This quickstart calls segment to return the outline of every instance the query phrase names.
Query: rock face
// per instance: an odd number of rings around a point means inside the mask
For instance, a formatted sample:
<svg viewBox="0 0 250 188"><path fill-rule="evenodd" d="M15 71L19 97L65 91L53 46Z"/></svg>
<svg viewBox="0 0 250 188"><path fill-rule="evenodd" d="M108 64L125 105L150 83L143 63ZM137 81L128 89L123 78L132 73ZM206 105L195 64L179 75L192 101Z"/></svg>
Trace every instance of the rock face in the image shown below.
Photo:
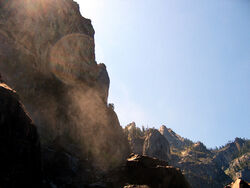
<svg viewBox="0 0 250 188"><path fill-rule="evenodd" d="M124 131L126 135L128 138L131 150L133 153L147 155L151 157L155 157L162 160L169 161L170 161L171 157L170 152L170 147L168 141L164 138L166 137L162 136L158 130L154 129L141 130L141 129L135 126L137 125L133 122L125 127Z"/></svg>
<svg viewBox="0 0 250 188"><path fill-rule="evenodd" d="M56 140L67 140L67 143L60 143L69 149L66 145L73 144L78 145L79 151L73 153L81 153L86 158L91 159L93 164L97 167L104 170L110 167L118 165L122 160L126 158L128 151L128 145L117 117L112 106L107 104L109 85L109 77L104 64L96 64L95 57L94 30L91 24L90 20L83 18L80 14L78 4L70 0L38 0L34 1L30 0L10 0L0 2L0 71L5 81L19 93L21 99L38 128L41 138L42 146L49 147ZM69 139L57 139L63 137Z"/></svg>
<svg viewBox="0 0 250 188"><path fill-rule="evenodd" d="M143 154L146 155L150 156L155 157L162 160L169 161L171 158L170 151L170 147L168 141L160 134L158 130L154 129L149 129L146 134L144 143L143 148Z"/></svg>
<svg viewBox="0 0 250 188"><path fill-rule="evenodd" d="M182 174L180 170L168 165L168 163L155 158L150 158L150 157L132 154L127 160L126 165L122 168L115 171L113 176L111 175L113 182L113 187L122 187L127 184L131 185L125 187L130 187L159 188L166 187L184 188L188 188L190 187L184 176Z"/></svg>
<svg viewBox="0 0 250 188"><path fill-rule="evenodd" d="M10 89L6 84L0 83L0 150L1 155L0 158L0 188L11 188L20 187L33 188L35 187L40 188L42 180L41 171L41 159L40 144L38 134L36 128L29 117L26 113L23 106L19 101L19 98L14 90Z"/></svg>

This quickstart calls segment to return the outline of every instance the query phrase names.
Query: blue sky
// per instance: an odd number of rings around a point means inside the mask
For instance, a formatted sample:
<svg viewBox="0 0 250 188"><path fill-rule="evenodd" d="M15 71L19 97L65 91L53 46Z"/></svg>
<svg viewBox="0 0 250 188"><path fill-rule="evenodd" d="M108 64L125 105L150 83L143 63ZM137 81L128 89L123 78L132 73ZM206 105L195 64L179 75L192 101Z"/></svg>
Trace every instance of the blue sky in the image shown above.
<svg viewBox="0 0 250 188"><path fill-rule="evenodd" d="M237 137L250 138L250 0L135 0L88 0L77 0L81 8L82 15L91 19L95 29L96 53L98 63L106 63L111 82L109 102L114 103L120 122L123 126L133 121L139 125L158 128L163 124L169 127L182 136L197 141L201 141L209 147L220 146Z"/></svg>

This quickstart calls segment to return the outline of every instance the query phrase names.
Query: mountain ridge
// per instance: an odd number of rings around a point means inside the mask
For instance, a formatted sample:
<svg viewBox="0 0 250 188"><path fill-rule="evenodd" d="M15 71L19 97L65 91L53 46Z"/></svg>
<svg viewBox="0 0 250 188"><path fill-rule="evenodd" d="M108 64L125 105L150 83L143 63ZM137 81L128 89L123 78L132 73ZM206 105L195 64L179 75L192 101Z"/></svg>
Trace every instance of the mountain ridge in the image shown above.
<svg viewBox="0 0 250 188"><path fill-rule="evenodd" d="M250 140L248 139L235 138L235 140L226 144L218 149L209 149L201 142L194 142L188 139L182 137L176 133L170 128L163 125L158 129L160 130L154 129L155 130L162 134L169 143L171 157L167 159L170 164L179 168L183 171L184 175L186 176L192 187L208 187L221 187L226 185L240 177L245 178L246 181L249 181L249 171L250 165L247 161L249 154L250 149L249 144L250 144ZM124 130L129 139L132 151L136 153L136 151L132 148L136 148L137 140L145 137L145 135L149 129L141 129L137 127L135 123L133 123L126 126ZM152 153L148 156L153 156L156 154ZM239 164L244 163L244 166ZM232 162L235 160L237 162ZM242 161L241 163L238 161Z"/></svg>

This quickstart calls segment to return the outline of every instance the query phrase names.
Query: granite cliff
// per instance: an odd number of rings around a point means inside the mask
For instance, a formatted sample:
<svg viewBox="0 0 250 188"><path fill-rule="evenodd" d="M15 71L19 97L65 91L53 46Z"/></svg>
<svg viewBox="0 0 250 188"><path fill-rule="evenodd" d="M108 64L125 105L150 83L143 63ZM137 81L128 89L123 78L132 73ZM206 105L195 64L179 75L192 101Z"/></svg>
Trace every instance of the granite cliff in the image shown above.
<svg viewBox="0 0 250 188"><path fill-rule="evenodd" d="M94 31L90 20L83 18L80 13L78 4L71 0L39 0L35 1L29 0L9 0L0 2L0 71L5 82L17 91L28 112L35 123L41 136L41 142L43 147L52 147L55 141L61 145L66 151L75 155L80 153L86 158L91 158L94 166L100 169L104 170L117 165L128 156L128 149L124 135L118 119L113 109L112 105L107 104L109 85L109 77L104 64L97 64L95 57ZM70 144L76 145L77 151L71 149Z"/></svg>

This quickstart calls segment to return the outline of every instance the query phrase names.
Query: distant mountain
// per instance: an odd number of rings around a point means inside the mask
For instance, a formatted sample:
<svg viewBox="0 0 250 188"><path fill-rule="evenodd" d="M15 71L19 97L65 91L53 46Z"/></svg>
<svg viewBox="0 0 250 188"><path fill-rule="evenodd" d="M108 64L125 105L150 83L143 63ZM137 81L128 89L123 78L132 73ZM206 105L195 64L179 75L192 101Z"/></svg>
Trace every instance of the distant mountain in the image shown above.
<svg viewBox="0 0 250 188"><path fill-rule="evenodd" d="M160 132L167 142L168 141L171 155L167 159L170 164L181 169L192 187L197 188L223 187L239 177L243 178L247 181L249 181L249 157L250 149L249 140L245 139L237 138L234 141L227 144L219 149L209 149L201 142L194 143L193 141L182 137L169 128L163 125L159 130L153 129L142 130L133 123L124 128L125 132L128 137L132 152L146 154L150 156L157 156L156 152L147 153L143 153L142 147L149 132ZM163 147L161 153L164 153L164 143L160 144L151 142L151 151L156 151L159 146Z"/></svg>

